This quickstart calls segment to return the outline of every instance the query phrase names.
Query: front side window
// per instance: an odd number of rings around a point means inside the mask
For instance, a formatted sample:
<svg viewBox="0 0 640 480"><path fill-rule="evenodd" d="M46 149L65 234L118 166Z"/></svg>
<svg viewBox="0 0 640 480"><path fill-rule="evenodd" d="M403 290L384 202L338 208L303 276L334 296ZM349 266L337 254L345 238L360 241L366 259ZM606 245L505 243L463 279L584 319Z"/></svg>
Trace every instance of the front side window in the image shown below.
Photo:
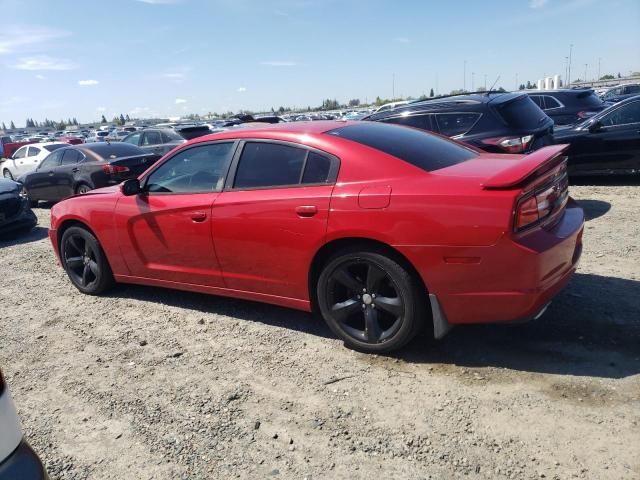
<svg viewBox="0 0 640 480"><path fill-rule="evenodd" d="M238 166L234 184L234 188L239 189L246 188L277 187L295 185L299 184L307 150L286 145L263 142L247 142L244 147Z"/></svg>
<svg viewBox="0 0 640 480"><path fill-rule="evenodd" d="M25 158L27 150L27 147L21 147L21 148L17 150L14 154L13 158L16 159L18 159Z"/></svg>
<svg viewBox="0 0 640 480"><path fill-rule="evenodd" d="M30 146L29 148L28 155L26 156L30 157L35 156L39 154L41 150L39 148Z"/></svg>
<svg viewBox="0 0 640 480"><path fill-rule="evenodd" d="M467 133L479 119L481 114L475 113L442 113L440 114L435 114L440 133L447 136L452 136L461 135Z"/></svg>
<svg viewBox="0 0 640 480"><path fill-rule="evenodd" d="M138 145L141 134L142 133L136 133L130 135L124 139L123 138L123 142L135 145Z"/></svg>
<svg viewBox="0 0 640 480"><path fill-rule="evenodd" d="M602 126L612 126L629 124L640 123L640 101L636 101L616 109L612 112L601 119Z"/></svg>
<svg viewBox="0 0 640 480"><path fill-rule="evenodd" d="M145 132L142 144L144 146L157 145L162 143L160 132L154 131Z"/></svg>
<svg viewBox="0 0 640 480"><path fill-rule="evenodd" d="M158 193L194 193L217 192L222 190L228 167L234 152L234 142L225 142L198 146L182 150L168 160L164 162L147 177L145 187L147 191Z"/></svg>
<svg viewBox="0 0 640 480"><path fill-rule="evenodd" d="M61 165L70 165L78 163L83 157L81 153L74 149L65 149L64 152L61 163Z"/></svg>
<svg viewBox="0 0 640 480"><path fill-rule="evenodd" d="M550 96L545 96L545 109L550 109L561 108L562 106L558 100L554 97Z"/></svg>
<svg viewBox="0 0 640 480"><path fill-rule="evenodd" d="M625 90L625 94L636 94L640 93L640 85L628 85Z"/></svg>
<svg viewBox="0 0 640 480"><path fill-rule="evenodd" d="M37 170L44 170L56 168L59 164L62 156L65 150L59 150L54 152L47 156L39 166Z"/></svg>

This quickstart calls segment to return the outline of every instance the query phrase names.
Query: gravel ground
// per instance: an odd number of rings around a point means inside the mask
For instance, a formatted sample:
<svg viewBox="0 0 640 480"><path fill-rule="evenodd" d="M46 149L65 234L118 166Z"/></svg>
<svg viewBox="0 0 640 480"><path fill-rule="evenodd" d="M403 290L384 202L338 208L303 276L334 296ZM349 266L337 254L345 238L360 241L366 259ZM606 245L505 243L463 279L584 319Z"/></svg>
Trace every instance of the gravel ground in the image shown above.
<svg viewBox="0 0 640 480"><path fill-rule="evenodd" d="M525 325L458 327L437 344L420 337L397 357L369 356L345 349L323 323L306 314L249 302L135 286L119 286L104 298L85 297L75 290L56 264L46 234L49 210L36 209L41 225L26 237L0 242L0 361L24 423L25 435L43 459L53 479L277 478L443 478L516 479L549 478L640 479L640 274L640 183L634 180L572 186L572 194L586 210L585 250L579 271L541 319Z"/></svg>

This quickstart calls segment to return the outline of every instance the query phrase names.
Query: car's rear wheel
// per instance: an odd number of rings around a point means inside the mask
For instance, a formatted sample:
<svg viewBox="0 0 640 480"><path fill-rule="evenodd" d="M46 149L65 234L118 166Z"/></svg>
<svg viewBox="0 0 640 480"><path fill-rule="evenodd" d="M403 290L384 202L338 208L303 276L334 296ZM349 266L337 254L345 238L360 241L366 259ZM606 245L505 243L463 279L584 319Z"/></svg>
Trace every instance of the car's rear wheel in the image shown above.
<svg viewBox="0 0 640 480"><path fill-rule="evenodd" d="M371 251L346 251L333 256L327 263L320 274L317 285L317 301L321 314L333 332L341 338L347 346L367 353L383 353L399 349L408 343L418 332L424 322L425 310L425 295L418 283L408 270L399 262L382 253Z"/></svg>
<svg viewBox="0 0 640 480"><path fill-rule="evenodd" d="M81 194L86 194L87 192L91 191L91 187L89 185L82 183L83 184L79 184L76 188L76 194L83 195Z"/></svg>
<svg viewBox="0 0 640 480"><path fill-rule="evenodd" d="M3 172L3 177L8 179L13 180L14 178L12 174L9 169L4 169Z"/></svg>
<svg viewBox="0 0 640 480"><path fill-rule="evenodd" d="M63 266L74 286L84 293L92 295L97 295L105 291L113 285L114 281L113 275L104 252L95 236L85 228L73 226L64 231L60 244L60 254Z"/></svg>

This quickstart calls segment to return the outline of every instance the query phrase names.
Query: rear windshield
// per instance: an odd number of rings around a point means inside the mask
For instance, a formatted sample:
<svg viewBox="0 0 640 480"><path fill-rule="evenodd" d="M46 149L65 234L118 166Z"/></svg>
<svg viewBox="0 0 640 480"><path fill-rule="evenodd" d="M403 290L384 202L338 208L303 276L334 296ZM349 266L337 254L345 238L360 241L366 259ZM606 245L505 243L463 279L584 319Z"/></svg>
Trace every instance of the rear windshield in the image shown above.
<svg viewBox="0 0 640 480"><path fill-rule="evenodd" d="M49 145L42 147L45 148L47 151L52 152L60 148L68 146L67 144L55 144L53 145Z"/></svg>
<svg viewBox="0 0 640 480"><path fill-rule="evenodd" d="M536 129L543 126L548 117L528 96L525 95L514 100L503 103L496 106L498 112L508 125L514 128L522 130Z"/></svg>
<svg viewBox="0 0 640 480"><path fill-rule="evenodd" d="M582 93L577 95L577 98L580 99L580 104L586 107L601 107L604 102L594 91L590 91Z"/></svg>
<svg viewBox="0 0 640 480"><path fill-rule="evenodd" d="M99 136L108 136L109 132L105 131L99 131L101 132L96 132L96 135Z"/></svg>
<svg viewBox="0 0 640 480"><path fill-rule="evenodd" d="M381 151L405 161L428 172L452 166L478 156L476 152L459 144L429 133L412 128L375 122L364 121L360 124L341 127L325 133L353 141Z"/></svg>
<svg viewBox="0 0 640 480"><path fill-rule="evenodd" d="M138 147L131 144L119 142L115 143L99 142L97 143L91 143L83 145L83 148L93 151L99 156L103 158L116 158L132 156L145 154L146 152Z"/></svg>

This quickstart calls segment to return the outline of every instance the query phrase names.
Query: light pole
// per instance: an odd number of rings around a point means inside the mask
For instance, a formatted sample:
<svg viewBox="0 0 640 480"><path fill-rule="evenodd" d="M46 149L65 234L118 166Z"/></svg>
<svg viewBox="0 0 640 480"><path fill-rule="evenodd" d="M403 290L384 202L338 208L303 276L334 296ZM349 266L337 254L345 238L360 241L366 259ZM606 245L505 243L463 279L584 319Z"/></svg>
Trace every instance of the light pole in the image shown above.
<svg viewBox="0 0 640 480"><path fill-rule="evenodd" d="M474 89L474 80L475 72L472 72L472 77L471 90L473 93Z"/></svg>
<svg viewBox="0 0 640 480"><path fill-rule="evenodd" d="M518 80L518 73L516 73L515 76L515 90L518 90L519 89Z"/></svg>
<svg viewBox="0 0 640 480"><path fill-rule="evenodd" d="M568 68L567 83L569 87L571 83L571 72L572 54L572 50L573 44L570 44L569 57L568 64Z"/></svg>
<svg viewBox="0 0 640 480"><path fill-rule="evenodd" d="M484 83L483 90L487 90L487 76L488 75L484 74Z"/></svg>
<svg viewBox="0 0 640 480"><path fill-rule="evenodd" d="M584 80L586 83L587 79L587 71L588 65L587 63L583 64L585 65Z"/></svg>
<svg viewBox="0 0 640 480"><path fill-rule="evenodd" d="M393 73L392 76L392 99L395 99L395 73Z"/></svg>
<svg viewBox="0 0 640 480"><path fill-rule="evenodd" d="M466 60L464 60L463 65L463 92L466 91Z"/></svg>
<svg viewBox="0 0 640 480"><path fill-rule="evenodd" d="M565 82L568 82L568 56L565 56L565 74L564 79L565 77Z"/></svg>
<svg viewBox="0 0 640 480"><path fill-rule="evenodd" d="M599 57L598 60L598 75L597 80L600 80L601 74L601 57Z"/></svg>

